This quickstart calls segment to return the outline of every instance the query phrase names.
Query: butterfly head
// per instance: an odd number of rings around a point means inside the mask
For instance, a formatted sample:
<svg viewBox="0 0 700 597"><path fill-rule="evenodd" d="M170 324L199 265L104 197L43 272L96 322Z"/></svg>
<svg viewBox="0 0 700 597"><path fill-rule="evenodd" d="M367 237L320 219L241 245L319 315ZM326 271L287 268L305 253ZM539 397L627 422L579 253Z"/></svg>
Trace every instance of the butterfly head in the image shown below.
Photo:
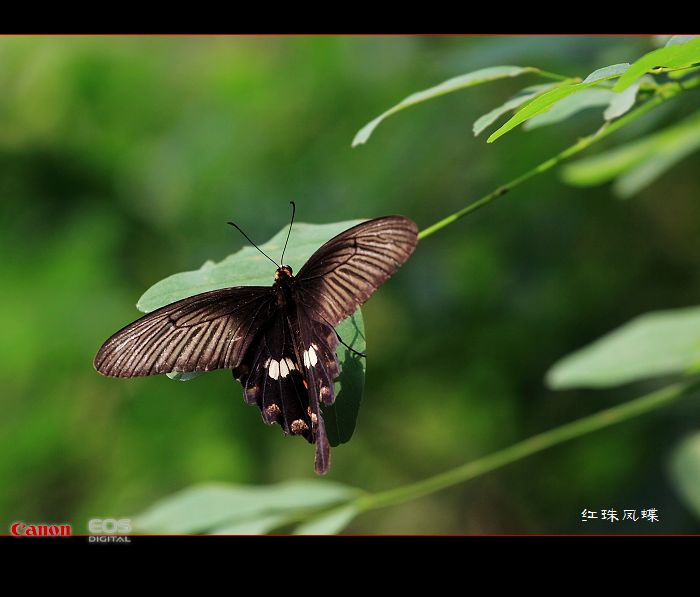
<svg viewBox="0 0 700 597"><path fill-rule="evenodd" d="M278 281L283 278L292 278L293 271L291 267L287 265L283 265L275 271L275 281Z"/></svg>

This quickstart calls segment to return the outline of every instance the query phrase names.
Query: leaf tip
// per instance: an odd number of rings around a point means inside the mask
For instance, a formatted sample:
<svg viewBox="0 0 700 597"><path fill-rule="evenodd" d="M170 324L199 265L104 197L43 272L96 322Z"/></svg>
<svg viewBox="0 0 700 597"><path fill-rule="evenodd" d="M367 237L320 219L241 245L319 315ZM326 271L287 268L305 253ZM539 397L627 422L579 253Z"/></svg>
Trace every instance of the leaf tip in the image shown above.
<svg viewBox="0 0 700 597"><path fill-rule="evenodd" d="M363 132L361 131L357 133L353 139L351 144L351 148L354 148L359 146L365 143L368 137L364 137L359 133Z"/></svg>
<svg viewBox="0 0 700 597"><path fill-rule="evenodd" d="M358 131L353 139L351 146L353 148L366 143L375 129L381 121L383 119L383 115L377 118L376 118L365 125Z"/></svg>
<svg viewBox="0 0 700 597"><path fill-rule="evenodd" d="M559 368L556 364L548 370L545 375L544 380L545 385L548 389L553 390L559 390L564 389L562 385L559 373Z"/></svg>

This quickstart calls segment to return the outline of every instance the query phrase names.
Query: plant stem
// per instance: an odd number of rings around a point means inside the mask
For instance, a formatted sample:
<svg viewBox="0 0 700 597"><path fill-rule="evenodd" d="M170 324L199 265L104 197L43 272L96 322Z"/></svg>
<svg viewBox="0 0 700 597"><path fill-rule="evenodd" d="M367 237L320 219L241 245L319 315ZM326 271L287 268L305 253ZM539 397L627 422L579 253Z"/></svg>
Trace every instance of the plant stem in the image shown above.
<svg viewBox="0 0 700 597"><path fill-rule="evenodd" d="M475 211L497 199L534 176L547 171L563 161L577 154L634 120L640 117L677 94L676 92L658 94L634 110L611 122L607 122L596 132L580 139L573 145L558 154L535 167L460 210L424 229L419 233L418 238L422 239L445 227L459 219Z"/></svg>
<svg viewBox="0 0 700 597"><path fill-rule="evenodd" d="M668 404L686 394L687 390L695 385L692 381L672 385L630 401L536 435L487 456L418 482L375 494L359 497L354 504L361 510L365 511L395 505L418 498L467 481L551 447L604 428L630 419Z"/></svg>

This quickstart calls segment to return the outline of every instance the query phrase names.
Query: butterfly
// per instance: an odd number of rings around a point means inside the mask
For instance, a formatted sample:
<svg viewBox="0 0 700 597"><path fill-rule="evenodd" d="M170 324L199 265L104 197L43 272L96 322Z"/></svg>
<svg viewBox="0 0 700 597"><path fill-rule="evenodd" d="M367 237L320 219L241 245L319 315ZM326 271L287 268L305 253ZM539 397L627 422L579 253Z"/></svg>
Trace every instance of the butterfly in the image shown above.
<svg viewBox="0 0 700 597"><path fill-rule="evenodd" d="M330 405L335 401L334 381L341 372L336 350L339 338L334 327L355 312L410 256L416 247L418 230L414 221L402 216L388 216L366 221L344 231L322 245L301 268L295 277L289 265L277 265L272 286L240 286L209 291L177 301L149 313L112 335L100 348L94 360L94 369L106 376L127 378L175 372L203 372L219 369L231 369L234 377L242 384L245 402L260 408L264 423L281 425L285 434L302 436L315 446L315 470L317 474L326 474L330 467L330 450L320 404Z"/></svg>

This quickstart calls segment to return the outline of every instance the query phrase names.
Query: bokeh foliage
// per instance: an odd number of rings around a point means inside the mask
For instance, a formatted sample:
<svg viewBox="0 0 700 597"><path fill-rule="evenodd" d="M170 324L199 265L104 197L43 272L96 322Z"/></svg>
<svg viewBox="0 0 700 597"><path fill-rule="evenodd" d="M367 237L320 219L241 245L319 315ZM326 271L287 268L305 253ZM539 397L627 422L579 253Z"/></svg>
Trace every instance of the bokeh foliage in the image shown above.
<svg viewBox="0 0 700 597"><path fill-rule="evenodd" d="M309 444L262 425L258 410L244 406L240 388L224 370L182 384L159 378L127 381L100 378L91 367L93 354L108 335L139 314L133 306L145 288L174 272L195 269L208 259L219 260L244 244L224 223L233 218L256 239L269 239L288 219L288 200L295 199L303 221L323 223L403 212L424 227L545 159L600 123L590 110L554 127L512 132L488 147L471 133L472 123L537 78L503 79L474 91L449 95L387 120L367 145L351 151L349 142L364 123L403 97L460 73L499 64L534 64L551 71L576 74L635 58L655 48L653 38L578 37L470 38L374 37L216 38L25 38L0 39L0 180L2 232L0 373L3 379L0 460L2 525L14 520L66 520L83 530L89 517L127 517L166 495L201 482L260 484L313 477ZM633 397L631 389L550 391L542 380L551 363L644 312L698 304L700 240L698 155L691 154L628 202L616 202L608 186L573 189L553 176L536 178L507 199L423 241L413 258L363 309L369 354L364 403L352 441L334 450L332 480L374 491L402 484L484 455L527 436ZM586 437L464 486L355 519L350 529L361 532L453 532L582 531L578 512L588 509L658 507L662 516L658 527L625 527L625 531L699 531L700 526L668 485L668 455L679 436L697 430L700 406L688 400L650 416ZM697 99L666 105L620 132L615 143L674 124L697 109Z"/></svg>

